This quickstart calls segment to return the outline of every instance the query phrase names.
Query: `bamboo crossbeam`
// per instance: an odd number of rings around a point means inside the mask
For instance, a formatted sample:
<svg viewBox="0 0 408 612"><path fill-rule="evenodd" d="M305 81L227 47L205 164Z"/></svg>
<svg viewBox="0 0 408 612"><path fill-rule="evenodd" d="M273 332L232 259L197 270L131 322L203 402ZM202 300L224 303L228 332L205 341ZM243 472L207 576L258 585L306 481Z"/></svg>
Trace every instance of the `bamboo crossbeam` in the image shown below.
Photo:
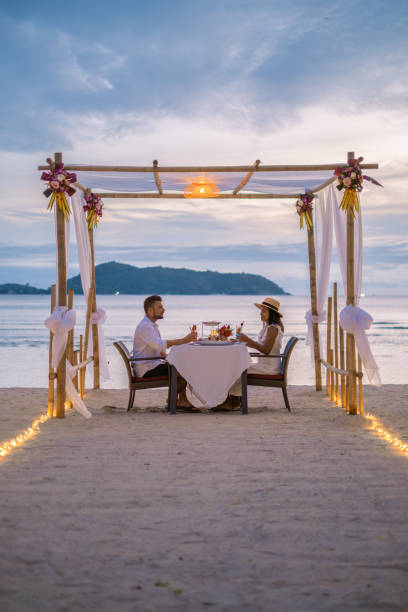
<svg viewBox="0 0 408 612"><path fill-rule="evenodd" d="M86 188L81 184L77 182L71 184L78 189L85 193L88 191L88 188Z"/></svg>
<svg viewBox="0 0 408 612"><path fill-rule="evenodd" d="M132 198L163 199L185 199L184 193L164 193L160 194L155 192L98 192L98 195L103 199L113 198L120 199ZM210 199L214 200L225 199L298 199L299 195L299 192L295 194L275 194L253 193L225 194L221 193L219 196L215 196L212 198L205 198L206 200Z"/></svg>
<svg viewBox="0 0 408 612"><path fill-rule="evenodd" d="M155 170L161 173L168 173L175 172L179 173L200 172L249 172L254 171L253 166L248 165L230 166L208 165L210 166L165 166L161 167L149 166L130 166L108 165L93 165L65 164L65 169L69 171L84 172L126 172L153 173ZM297 171L315 171L334 170L338 167L344 165L344 162L332 164L303 164L259 165L254 172L274 172ZM378 169L378 163L359 164L362 169ZM37 170L49 170L49 165L40 165Z"/></svg>
<svg viewBox="0 0 408 612"><path fill-rule="evenodd" d="M162 194L163 192L162 187L162 183L161 179L157 170L158 165L158 161L154 159L153 164L154 169L153 172L156 184L159 194Z"/></svg>
<svg viewBox="0 0 408 612"><path fill-rule="evenodd" d="M338 178L336 177L332 177L320 185L310 191L312 191L312 193L317 193L325 188L335 181Z"/></svg>
<svg viewBox="0 0 408 612"><path fill-rule="evenodd" d="M240 182L233 192L233 195L236 195L248 182L254 173L261 163L259 159L255 161L253 165L253 169L247 173L247 174Z"/></svg>

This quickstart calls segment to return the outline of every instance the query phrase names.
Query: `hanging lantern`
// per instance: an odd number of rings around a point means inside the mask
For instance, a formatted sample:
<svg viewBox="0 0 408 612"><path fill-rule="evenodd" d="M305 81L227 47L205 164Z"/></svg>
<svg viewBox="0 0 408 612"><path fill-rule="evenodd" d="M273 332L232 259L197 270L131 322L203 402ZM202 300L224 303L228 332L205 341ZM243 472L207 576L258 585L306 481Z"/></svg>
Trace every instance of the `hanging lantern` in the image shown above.
<svg viewBox="0 0 408 612"><path fill-rule="evenodd" d="M212 182L208 180L205 176L202 176L195 180L185 189L184 194L184 198L212 198L220 196L220 191L218 187Z"/></svg>

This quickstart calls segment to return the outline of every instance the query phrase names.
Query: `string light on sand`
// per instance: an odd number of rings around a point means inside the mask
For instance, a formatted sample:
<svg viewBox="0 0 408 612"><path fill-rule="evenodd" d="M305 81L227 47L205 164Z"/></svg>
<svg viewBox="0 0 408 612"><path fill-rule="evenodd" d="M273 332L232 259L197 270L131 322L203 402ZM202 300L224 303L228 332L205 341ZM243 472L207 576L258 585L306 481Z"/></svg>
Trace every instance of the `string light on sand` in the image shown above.
<svg viewBox="0 0 408 612"><path fill-rule="evenodd" d="M382 439L389 443L394 449L398 451L403 455L408 456L408 444L399 439L395 436L385 429L375 416L366 413L365 418L370 421L371 427L371 431L376 434Z"/></svg>
<svg viewBox="0 0 408 612"><path fill-rule="evenodd" d="M35 436L40 432L40 425L46 422L50 418L47 414L43 414L33 420L31 425L23 432L14 438L3 442L0 445L0 458L4 457L10 453L11 451L20 446ZM67 410L71 407L67 401L65 404L65 409Z"/></svg>

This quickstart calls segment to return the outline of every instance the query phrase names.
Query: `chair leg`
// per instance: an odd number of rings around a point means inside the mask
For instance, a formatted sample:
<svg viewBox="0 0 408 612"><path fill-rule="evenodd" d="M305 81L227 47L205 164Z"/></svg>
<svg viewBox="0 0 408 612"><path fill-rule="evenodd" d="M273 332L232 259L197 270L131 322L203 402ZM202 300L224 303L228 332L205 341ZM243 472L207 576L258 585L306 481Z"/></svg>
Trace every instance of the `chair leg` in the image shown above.
<svg viewBox="0 0 408 612"><path fill-rule="evenodd" d="M133 407L135 395L135 390L130 390L129 399L128 404L127 411L130 411Z"/></svg>
<svg viewBox="0 0 408 612"><path fill-rule="evenodd" d="M285 405L288 411L291 412L291 410L288 398L287 391L286 387L282 387L282 391L285 403Z"/></svg>

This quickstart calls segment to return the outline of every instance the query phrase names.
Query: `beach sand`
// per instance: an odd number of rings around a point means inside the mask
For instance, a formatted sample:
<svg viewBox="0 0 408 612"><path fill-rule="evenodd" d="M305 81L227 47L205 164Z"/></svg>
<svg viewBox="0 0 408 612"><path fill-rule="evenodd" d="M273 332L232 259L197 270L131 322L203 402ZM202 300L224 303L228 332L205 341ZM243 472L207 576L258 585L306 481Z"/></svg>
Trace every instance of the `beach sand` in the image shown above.
<svg viewBox="0 0 408 612"><path fill-rule="evenodd" d="M289 387L292 414L286 411L280 389L249 388L250 415L234 413L164 414L166 389L150 390L136 394L137 411L126 413L127 390L100 390L89 393L85 400L94 417L87 421L71 410L65 419L53 419L43 424L38 435L0 460L1 515L0 520L0 610L6 612L41 611L199 611L408 610L408 459L369 431L369 422L360 416L349 416L310 387ZM34 417L46 411L47 393L42 389L4 389L0 391L0 443L25 429ZM408 442L408 386L392 385L365 389L366 410L378 417L384 426Z"/></svg>

